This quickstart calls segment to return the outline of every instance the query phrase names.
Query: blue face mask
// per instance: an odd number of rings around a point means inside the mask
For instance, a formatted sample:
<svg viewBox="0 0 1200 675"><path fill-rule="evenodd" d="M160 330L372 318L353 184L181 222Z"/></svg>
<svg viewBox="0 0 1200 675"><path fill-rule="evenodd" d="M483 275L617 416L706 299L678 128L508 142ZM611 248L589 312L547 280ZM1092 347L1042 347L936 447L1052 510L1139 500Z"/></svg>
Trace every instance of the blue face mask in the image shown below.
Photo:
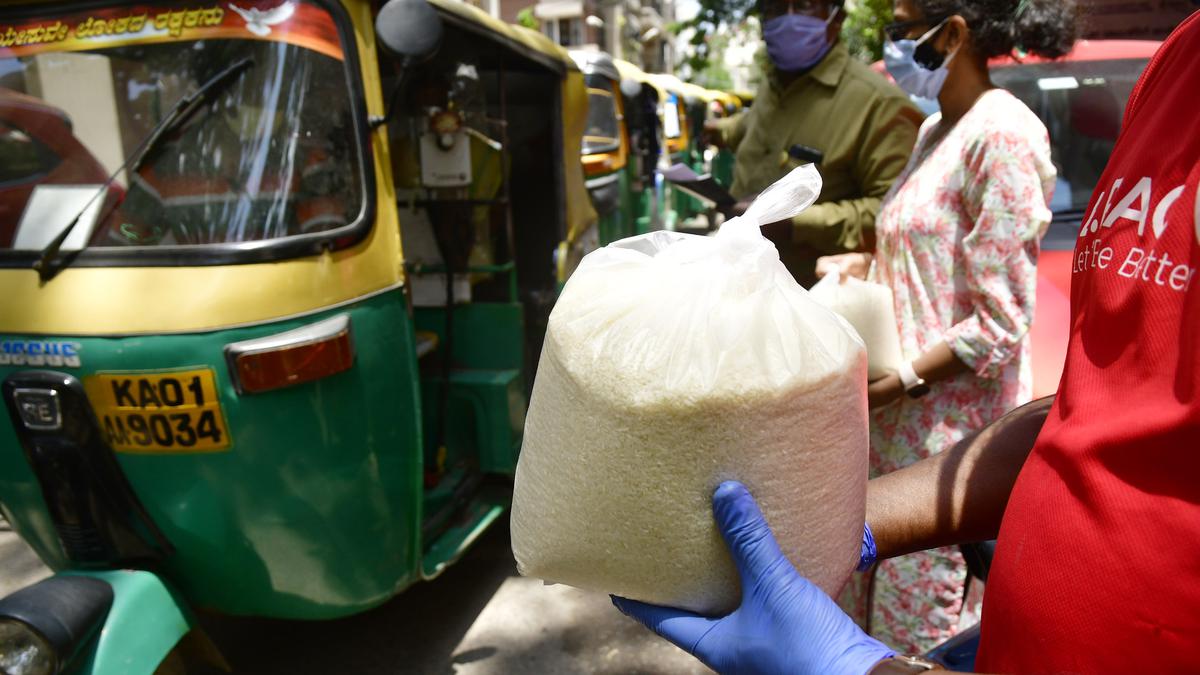
<svg viewBox="0 0 1200 675"><path fill-rule="evenodd" d="M937 99L948 75L948 66L955 54L942 59L928 42L947 21L944 21L916 40L887 41L883 50L884 62L889 73L900 88L911 95L928 99Z"/></svg>
<svg viewBox="0 0 1200 675"><path fill-rule="evenodd" d="M813 67L825 57L832 47L827 35L827 28L841 9L836 7L828 19L824 20L803 14L787 14L765 21L762 29L769 57L778 70L786 72L804 71Z"/></svg>

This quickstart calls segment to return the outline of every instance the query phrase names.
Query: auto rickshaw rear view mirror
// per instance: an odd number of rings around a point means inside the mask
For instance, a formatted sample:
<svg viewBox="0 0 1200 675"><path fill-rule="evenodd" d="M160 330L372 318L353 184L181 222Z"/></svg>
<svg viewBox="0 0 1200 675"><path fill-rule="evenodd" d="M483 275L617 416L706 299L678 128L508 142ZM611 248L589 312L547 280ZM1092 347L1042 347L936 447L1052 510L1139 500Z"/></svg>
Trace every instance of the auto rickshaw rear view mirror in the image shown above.
<svg viewBox="0 0 1200 675"><path fill-rule="evenodd" d="M442 20L427 0L391 0L380 10L375 23L375 29L380 43L390 53L407 61L420 61L431 57L436 51L443 34Z"/></svg>
<svg viewBox="0 0 1200 675"><path fill-rule="evenodd" d="M227 345L225 349L226 358L234 384L241 394L259 393L309 382L349 370L353 366L354 354L349 315L341 315L290 331Z"/></svg>

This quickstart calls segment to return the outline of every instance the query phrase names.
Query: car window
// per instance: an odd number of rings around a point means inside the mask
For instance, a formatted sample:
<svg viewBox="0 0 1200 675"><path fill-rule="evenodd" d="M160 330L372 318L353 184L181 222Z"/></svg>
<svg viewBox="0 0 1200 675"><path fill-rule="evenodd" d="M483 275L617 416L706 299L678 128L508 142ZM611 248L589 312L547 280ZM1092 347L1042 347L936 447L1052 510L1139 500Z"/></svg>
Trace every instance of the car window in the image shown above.
<svg viewBox="0 0 1200 675"><path fill-rule="evenodd" d="M1137 80L1148 63L1148 59L1113 59L1115 60L1068 61L1008 66L992 69L993 82L1015 94L1038 115L1046 126L1051 140L1054 162L1060 174L1051 208L1057 214L1073 213L1085 209L1111 154L1119 134L1127 100Z"/></svg>

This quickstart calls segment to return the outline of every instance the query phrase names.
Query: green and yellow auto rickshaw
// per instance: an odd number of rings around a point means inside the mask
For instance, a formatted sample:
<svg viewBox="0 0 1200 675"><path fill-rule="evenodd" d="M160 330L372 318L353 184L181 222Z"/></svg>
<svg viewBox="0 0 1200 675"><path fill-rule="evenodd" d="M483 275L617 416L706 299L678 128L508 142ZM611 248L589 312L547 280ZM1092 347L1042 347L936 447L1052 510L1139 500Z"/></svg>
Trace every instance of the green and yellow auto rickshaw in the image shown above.
<svg viewBox="0 0 1200 675"><path fill-rule="evenodd" d="M737 98L740 103L740 110L744 110L750 108L753 104L757 94L751 90L739 90L741 89L728 92Z"/></svg>
<svg viewBox="0 0 1200 675"><path fill-rule="evenodd" d="M359 0L244 0L238 3L149 1L4 4L0 9L0 379L7 416L0 416L0 512L57 575L0 600L0 670L15 673L154 673L197 636L191 607L238 615L324 620L367 610L454 562L508 504L529 387L549 310L579 248L579 236L594 223L579 159L588 99L583 76L563 50L537 33L503 24L456 0L394 0L383 7Z"/></svg>
<svg viewBox="0 0 1200 675"><path fill-rule="evenodd" d="M588 91L588 116L582 151L583 166L592 203L599 216L598 237L600 247L637 233L634 205L638 198L634 193L636 178L631 161L630 135L626 126L625 105L620 87L621 77L611 56L603 52L584 50L574 50L569 53L584 75Z"/></svg>
<svg viewBox="0 0 1200 675"><path fill-rule="evenodd" d="M659 89L662 102L660 109L664 134L664 145L663 154L665 167L682 164L693 169L697 168L694 139L695 135L694 123L696 100L689 103L687 93L690 85L669 74L655 73L650 76L655 85ZM705 210L699 200L665 182L662 186L664 228L671 230L680 229Z"/></svg>
<svg viewBox="0 0 1200 675"><path fill-rule="evenodd" d="M725 116L725 103L721 92L686 82L682 82L690 127L689 158L691 167L696 173L712 175L719 183L722 179L716 175L717 166L714 162L718 154L717 149L709 144L705 131L705 126L708 121L718 119ZM716 226L716 212L705 204L696 200L692 200L687 203L694 213L704 213L710 228ZM721 183L727 187L730 183Z"/></svg>
<svg viewBox="0 0 1200 675"><path fill-rule="evenodd" d="M718 101L719 93L686 81L680 81L678 86L683 94L689 126L689 149L692 156L693 168L698 170L707 168L702 164L705 145L704 136L704 123L717 115L712 106Z"/></svg>
<svg viewBox="0 0 1200 675"><path fill-rule="evenodd" d="M716 181L728 190L732 186L735 163L735 154L725 147L717 148L711 147L706 150L711 174ZM719 119L731 117L739 113L744 109L741 100L735 95L727 92L713 91L710 106L710 119Z"/></svg>
<svg viewBox="0 0 1200 675"><path fill-rule="evenodd" d="M660 113L660 91L654 83L651 76L632 63L619 59L613 59L621 78L620 88L623 105L625 127L629 137L631 157L626 169L630 177L632 198L626 217L635 223L635 235L663 229L662 210L657 171L663 156L663 131Z"/></svg>

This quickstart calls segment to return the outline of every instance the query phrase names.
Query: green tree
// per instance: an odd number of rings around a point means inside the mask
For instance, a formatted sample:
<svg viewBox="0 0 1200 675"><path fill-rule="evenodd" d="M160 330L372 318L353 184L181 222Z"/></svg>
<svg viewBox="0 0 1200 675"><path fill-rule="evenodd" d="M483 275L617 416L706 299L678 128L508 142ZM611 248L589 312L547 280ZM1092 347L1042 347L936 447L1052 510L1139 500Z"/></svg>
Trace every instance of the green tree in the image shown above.
<svg viewBox="0 0 1200 675"><path fill-rule="evenodd" d="M755 0L700 0L698 13L691 20L671 26L677 34L684 29L691 28L694 32L689 42L691 48L687 61L693 72L699 73L705 70L718 52L709 37L718 34L722 26L739 26L755 8Z"/></svg>
<svg viewBox="0 0 1200 675"><path fill-rule="evenodd" d="M692 80L696 84L711 89L727 91L733 88L733 79L726 66L723 64L721 59L717 59L709 62L706 68L696 73Z"/></svg>
<svg viewBox="0 0 1200 675"><path fill-rule="evenodd" d="M529 6L519 11L516 18L516 24L535 30L540 30L540 23L534 14L533 6Z"/></svg>
<svg viewBox="0 0 1200 675"><path fill-rule="evenodd" d="M868 63L876 61L882 57L883 29L893 18L893 0L855 0L847 3L847 18L843 26L843 38L852 54Z"/></svg>
<svg viewBox="0 0 1200 675"><path fill-rule="evenodd" d="M756 12L757 0L699 0L700 8L695 18L678 25L679 30L691 28L695 31L690 41L691 51L688 57L688 62L694 72L703 72L717 53L709 39L723 25L740 25L746 17ZM882 56L883 27L892 20L893 0L846 0L847 18L843 27L843 36L852 54L869 62L877 61Z"/></svg>

